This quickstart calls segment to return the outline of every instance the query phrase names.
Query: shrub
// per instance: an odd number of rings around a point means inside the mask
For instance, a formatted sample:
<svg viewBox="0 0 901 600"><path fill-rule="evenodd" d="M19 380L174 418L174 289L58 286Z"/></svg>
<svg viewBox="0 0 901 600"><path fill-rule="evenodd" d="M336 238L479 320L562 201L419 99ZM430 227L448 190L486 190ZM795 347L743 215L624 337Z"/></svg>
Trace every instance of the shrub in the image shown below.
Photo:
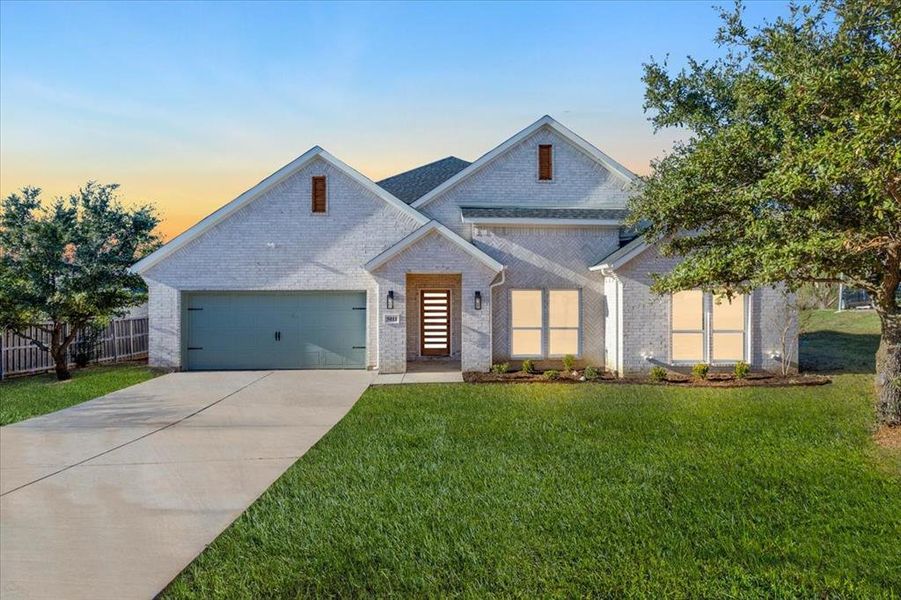
<svg viewBox="0 0 901 600"><path fill-rule="evenodd" d="M664 381L667 376L667 371L664 367L658 366L654 366L649 373L649 378L653 381L657 382Z"/></svg>
<svg viewBox="0 0 901 600"><path fill-rule="evenodd" d="M567 354L562 358L563 369L568 372L570 372L574 369L575 363L575 357L571 354Z"/></svg>
<svg viewBox="0 0 901 600"><path fill-rule="evenodd" d="M80 368L84 368L91 362L97 360L99 353L101 340L105 327L99 324L89 324L82 329L78 340L72 343L69 348L71 360Z"/></svg>
<svg viewBox="0 0 901 600"><path fill-rule="evenodd" d="M535 372L534 368L533 361L529 359L527 359L522 362L521 371L524 373L530 373L530 374Z"/></svg>
<svg viewBox="0 0 901 600"><path fill-rule="evenodd" d="M735 364L734 369L734 374L737 379L742 379L746 378L750 371L750 365L744 361L740 361Z"/></svg>
<svg viewBox="0 0 901 600"><path fill-rule="evenodd" d="M600 371L595 367L590 365L585 368L584 372L584 376L586 380L597 380L600 376Z"/></svg>
<svg viewBox="0 0 901 600"><path fill-rule="evenodd" d="M507 373L509 370L509 365L508 361L503 363L497 363L492 365L491 370L492 373L501 374Z"/></svg>
<svg viewBox="0 0 901 600"><path fill-rule="evenodd" d="M542 375L543 379L551 381L559 379L560 373L556 370L546 370Z"/></svg>
<svg viewBox="0 0 901 600"><path fill-rule="evenodd" d="M696 363L692 368L692 375L699 379L706 379L709 372L709 365L702 363Z"/></svg>

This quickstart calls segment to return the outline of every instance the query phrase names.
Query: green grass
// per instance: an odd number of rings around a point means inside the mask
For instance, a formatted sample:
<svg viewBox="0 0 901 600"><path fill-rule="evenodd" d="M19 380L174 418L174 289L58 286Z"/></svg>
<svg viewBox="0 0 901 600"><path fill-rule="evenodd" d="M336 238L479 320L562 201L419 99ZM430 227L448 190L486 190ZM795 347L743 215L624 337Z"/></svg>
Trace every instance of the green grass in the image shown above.
<svg viewBox="0 0 901 600"><path fill-rule="evenodd" d="M163 594L169 598L236 598L332 596L419 596L796 597L897 597L901 591L901 475L897 458L876 450L869 433L873 419L870 375L846 374L824 387L714 389L613 385L447 385L371 387L344 420L302 458L178 577Z"/></svg>
<svg viewBox="0 0 901 600"><path fill-rule="evenodd" d="M840 313L832 310L815 310L808 313L801 319L803 328L807 331L800 338L801 369L809 371L834 372L875 373L875 354L879 344L880 327L878 318L874 311L844 311Z"/></svg>
<svg viewBox="0 0 901 600"><path fill-rule="evenodd" d="M97 366L73 370L71 380L59 382L53 374L45 374L11 379L0 382L0 425L5 425L65 408L141 382L154 377L155 373L145 365L123 364L124 365Z"/></svg>

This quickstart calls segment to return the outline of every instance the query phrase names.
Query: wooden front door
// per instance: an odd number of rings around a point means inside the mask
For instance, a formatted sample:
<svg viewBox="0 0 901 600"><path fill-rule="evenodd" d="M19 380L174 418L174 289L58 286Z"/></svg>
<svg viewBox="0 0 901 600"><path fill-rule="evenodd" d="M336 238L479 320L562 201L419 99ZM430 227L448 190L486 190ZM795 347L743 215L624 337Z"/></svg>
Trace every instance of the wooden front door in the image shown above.
<svg viewBox="0 0 901 600"><path fill-rule="evenodd" d="M421 290L420 295L420 348L422 356L450 356L450 290Z"/></svg>

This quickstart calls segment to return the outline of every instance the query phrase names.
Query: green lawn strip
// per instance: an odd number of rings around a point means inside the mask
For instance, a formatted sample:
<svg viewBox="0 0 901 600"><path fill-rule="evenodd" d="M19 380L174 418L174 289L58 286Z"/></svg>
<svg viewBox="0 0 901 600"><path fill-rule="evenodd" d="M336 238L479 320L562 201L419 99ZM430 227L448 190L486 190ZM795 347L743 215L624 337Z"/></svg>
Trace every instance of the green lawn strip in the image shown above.
<svg viewBox="0 0 901 600"><path fill-rule="evenodd" d="M816 596L881 597L901 590L901 476L880 462L868 435L872 417L869 376L841 375L831 386L809 388L683 389L642 386L493 385L395 386L371 388L342 422L300 460L185 571L166 591L167 598L295 597L313 595L530 595L724 596L759 597Z"/></svg>
<svg viewBox="0 0 901 600"><path fill-rule="evenodd" d="M7 379L0 383L0 425L5 425L62 409L144 381L154 377L156 373L146 365L126 364L105 366L94 366L72 371L72 379L60 383L53 374L45 374Z"/></svg>
<svg viewBox="0 0 901 600"><path fill-rule="evenodd" d="M801 321L805 330L800 337L801 368L809 371L832 372L875 373L875 354L879 344L880 327L878 318L874 311L866 310L837 312L833 310L815 310L805 314Z"/></svg>

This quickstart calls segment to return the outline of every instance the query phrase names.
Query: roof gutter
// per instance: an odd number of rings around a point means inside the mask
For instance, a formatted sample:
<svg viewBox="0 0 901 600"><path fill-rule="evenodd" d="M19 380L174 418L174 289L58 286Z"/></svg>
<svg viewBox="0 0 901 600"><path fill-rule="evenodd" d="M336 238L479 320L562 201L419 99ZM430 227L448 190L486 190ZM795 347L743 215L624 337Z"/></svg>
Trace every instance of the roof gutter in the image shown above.
<svg viewBox="0 0 901 600"><path fill-rule="evenodd" d="M480 225L493 225L498 226L503 225L514 226L518 225L523 226L535 225L552 226L582 225L587 226L621 226L624 220L610 219L590 219L568 218L531 218L527 217L523 218L515 217L467 217L463 216L461 222Z"/></svg>

